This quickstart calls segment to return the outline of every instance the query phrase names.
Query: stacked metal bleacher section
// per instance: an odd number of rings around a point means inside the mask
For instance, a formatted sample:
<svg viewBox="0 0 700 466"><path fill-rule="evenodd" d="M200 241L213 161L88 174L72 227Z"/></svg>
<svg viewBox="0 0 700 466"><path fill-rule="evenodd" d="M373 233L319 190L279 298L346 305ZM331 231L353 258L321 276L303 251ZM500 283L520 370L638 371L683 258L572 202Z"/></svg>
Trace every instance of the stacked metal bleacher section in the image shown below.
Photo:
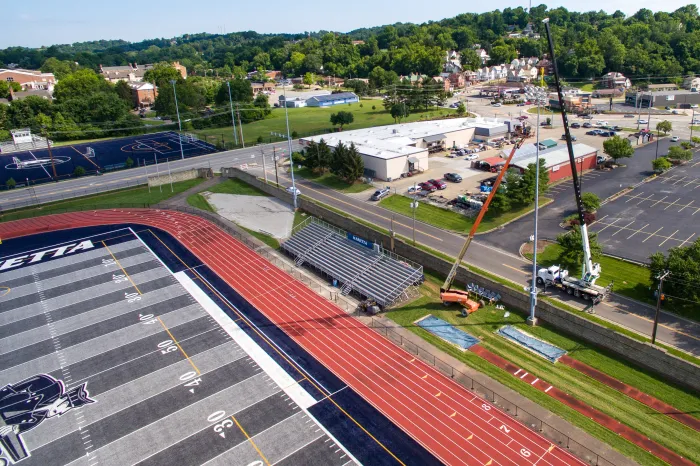
<svg viewBox="0 0 700 466"><path fill-rule="evenodd" d="M45 138L40 137L32 134L32 141L30 142L15 143L12 141L7 141L0 143L0 154L6 154L15 153L32 150L37 150L46 149L48 146Z"/></svg>
<svg viewBox="0 0 700 466"><path fill-rule="evenodd" d="M367 248L347 239L346 232L331 226L318 219L312 217L295 228L291 237L282 244L282 249L295 258L297 267L307 264L337 280L341 286L341 294L346 295L353 292L363 297L372 299L385 308L410 297L413 287L423 282L423 267L385 251Z"/></svg>

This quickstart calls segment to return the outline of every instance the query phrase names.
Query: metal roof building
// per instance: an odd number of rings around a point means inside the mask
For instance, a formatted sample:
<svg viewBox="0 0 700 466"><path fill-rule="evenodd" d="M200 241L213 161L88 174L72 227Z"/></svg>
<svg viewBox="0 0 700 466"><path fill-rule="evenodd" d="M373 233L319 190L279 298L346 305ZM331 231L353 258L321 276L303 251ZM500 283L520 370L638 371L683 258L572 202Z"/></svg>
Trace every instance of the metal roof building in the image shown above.
<svg viewBox="0 0 700 466"><path fill-rule="evenodd" d="M566 146L558 146L551 149L541 150L539 154L540 158L545 160L545 167L550 171L550 183L572 175L572 171L570 166L568 150ZM598 151L596 148L583 144L574 144L573 147L578 172L595 168ZM512 165L523 171L527 168L529 164L535 164L537 159L536 150L532 153L528 152L517 158L517 152L513 159Z"/></svg>
<svg viewBox="0 0 700 466"><path fill-rule="evenodd" d="M343 92L341 93L313 96L306 100L306 106L313 107L324 107L349 103L359 102L359 99L357 95L351 92Z"/></svg>

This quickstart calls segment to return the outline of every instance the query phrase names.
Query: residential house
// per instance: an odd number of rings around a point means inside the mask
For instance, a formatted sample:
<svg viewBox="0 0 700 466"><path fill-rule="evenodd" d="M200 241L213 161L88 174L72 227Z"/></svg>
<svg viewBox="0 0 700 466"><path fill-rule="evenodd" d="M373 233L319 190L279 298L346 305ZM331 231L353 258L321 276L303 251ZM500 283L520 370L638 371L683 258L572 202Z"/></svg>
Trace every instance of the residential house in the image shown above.
<svg viewBox="0 0 700 466"><path fill-rule="evenodd" d="M466 85L471 85L479 81L479 76L478 72L469 70L463 73Z"/></svg>
<svg viewBox="0 0 700 466"><path fill-rule="evenodd" d="M352 45L356 46L360 45L364 45L366 43L362 40L355 40L351 41Z"/></svg>
<svg viewBox="0 0 700 466"><path fill-rule="evenodd" d="M465 77L463 73L452 73L446 78L450 81L452 89L461 89L465 87L466 86L466 82Z"/></svg>
<svg viewBox="0 0 700 466"><path fill-rule="evenodd" d="M477 47L476 52L480 59L482 65L486 64L490 59L490 57L484 49L478 48Z"/></svg>
<svg viewBox="0 0 700 466"><path fill-rule="evenodd" d="M535 66L537 67L538 71L538 75L541 74L543 69L545 75L549 75L553 74L553 66L551 61L547 59L543 59L539 61L538 61L536 65Z"/></svg>
<svg viewBox="0 0 700 466"><path fill-rule="evenodd" d="M444 67L444 71L448 73L462 72L463 70L461 63L461 57L459 52L454 50L446 52L446 59Z"/></svg>
<svg viewBox="0 0 700 466"><path fill-rule="evenodd" d="M690 90L694 92L697 92L700 88L700 77L696 76L690 76L686 78L685 79L683 85L684 88Z"/></svg>
<svg viewBox="0 0 700 466"><path fill-rule="evenodd" d="M280 71L276 71L272 70L274 71L267 71L265 74L266 77L277 82L283 80L283 73Z"/></svg>
<svg viewBox="0 0 700 466"><path fill-rule="evenodd" d="M53 87L57 81L53 73L46 73L36 70L30 70L15 68L11 69L0 69L0 80L10 82L14 82L19 83L24 91L35 90L43 90L51 92L53 91Z"/></svg>
<svg viewBox="0 0 700 466"><path fill-rule="evenodd" d="M275 88L275 84L270 82L251 82L251 86L253 91L254 96L261 92L265 92L264 91L268 92L273 91L274 93Z"/></svg>
<svg viewBox="0 0 700 466"><path fill-rule="evenodd" d="M431 82L437 83L443 85L445 92L447 92L451 91L451 83L449 79L446 79L441 76L435 76L431 78Z"/></svg>
<svg viewBox="0 0 700 466"><path fill-rule="evenodd" d="M10 93L7 99L0 98L0 103L7 104L12 101L16 100L20 100L30 96L40 97L47 100L52 100L52 91L44 89L30 89L26 90L17 92L10 90Z"/></svg>
<svg viewBox="0 0 700 466"><path fill-rule="evenodd" d="M654 92L670 91L674 91L678 90L678 86L676 84L664 83L662 84L652 84L648 85L648 90Z"/></svg>
<svg viewBox="0 0 700 466"><path fill-rule="evenodd" d="M631 81L627 78L621 73L617 72L609 72L602 77L601 81L601 85L606 88L610 89L625 88L625 89L631 87Z"/></svg>
<svg viewBox="0 0 700 466"><path fill-rule="evenodd" d="M154 103L157 96L157 88L153 84L146 82L138 82L136 83L130 83L129 86L131 89L134 108L150 108Z"/></svg>

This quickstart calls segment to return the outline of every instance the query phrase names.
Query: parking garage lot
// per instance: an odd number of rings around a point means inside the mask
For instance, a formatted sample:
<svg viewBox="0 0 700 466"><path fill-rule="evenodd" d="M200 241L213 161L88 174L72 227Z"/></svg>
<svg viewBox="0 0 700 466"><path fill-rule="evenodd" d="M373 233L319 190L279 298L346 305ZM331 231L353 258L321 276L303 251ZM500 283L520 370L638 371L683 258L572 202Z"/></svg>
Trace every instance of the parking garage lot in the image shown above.
<svg viewBox="0 0 700 466"><path fill-rule="evenodd" d="M667 252L671 247L686 246L700 237L700 163L697 159L678 167L640 186L602 207L598 213L598 220L592 225L591 230L598 233L599 240L607 253L647 263L650 255L657 251Z"/></svg>

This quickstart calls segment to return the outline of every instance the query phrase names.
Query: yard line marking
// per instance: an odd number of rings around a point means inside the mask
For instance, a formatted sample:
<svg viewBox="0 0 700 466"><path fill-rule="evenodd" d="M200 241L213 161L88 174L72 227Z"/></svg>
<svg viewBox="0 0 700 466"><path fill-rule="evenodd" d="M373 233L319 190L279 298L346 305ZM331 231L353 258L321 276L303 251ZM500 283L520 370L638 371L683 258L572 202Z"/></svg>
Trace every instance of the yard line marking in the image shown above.
<svg viewBox="0 0 700 466"><path fill-rule="evenodd" d="M687 207L691 205L694 201L692 199L690 202L679 210L679 213Z"/></svg>
<svg viewBox="0 0 700 466"><path fill-rule="evenodd" d="M660 242L659 247L661 246L675 235L679 230L677 230L668 237L661 243Z"/></svg>
<svg viewBox="0 0 700 466"><path fill-rule="evenodd" d="M602 229L597 232L599 234L606 229L612 226L618 221L620 220L619 218L617 219L615 219L612 223L608 224L604 224L608 226L606 226Z"/></svg>
<svg viewBox="0 0 700 466"><path fill-rule="evenodd" d="M672 206L682 198L678 198L678 199L664 208L664 210L665 210Z"/></svg>
<svg viewBox="0 0 700 466"><path fill-rule="evenodd" d="M170 331L165 325L159 316L157 316L158 321L159 321L165 330L168 334L170 338L180 350L185 357L195 370L199 376L201 372L183 349L180 344L175 338Z"/></svg>
<svg viewBox="0 0 700 466"><path fill-rule="evenodd" d="M645 224L640 230L634 230L634 234L633 232L627 239L630 239L635 235L640 232L643 232L644 228L645 228L650 225L649 224Z"/></svg>
<svg viewBox="0 0 700 466"><path fill-rule="evenodd" d="M650 207L654 207L656 205L661 202L669 196L664 196L663 198L659 200L655 203L650 206Z"/></svg>
<svg viewBox="0 0 700 466"><path fill-rule="evenodd" d="M267 459L260 450L253 440L249 435L244 429L235 417L234 415L231 415L231 417L234 421L238 427L248 440L260 456L268 466L272 466L271 465Z"/></svg>
<svg viewBox="0 0 700 466"><path fill-rule="evenodd" d="M644 240L641 242L645 242L657 233L662 229L664 228L662 227L660 228L656 231L657 232L652 233Z"/></svg>
<svg viewBox="0 0 700 466"><path fill-rule="evenodd" d="M681 243L680 247L683 247L685 243L689 241L694 235L695 237L695 233L694 233L690 235L686 240Z"/></svg>
<svg viewBox="0 0 700 466"><path fill-rule="evenodd" d="M631 222L625 226L620 228L617 232L614 233L610 236L614 236L624 230L628 228L634 221Z"/></svg>
<svg viewBox="0 0 700 466"><path fill-rule="evenodd" d="M139 295L143 295L139 289L134 282L130 276L125 270L118 260L114 255L106 244L105 241L101 241L105 248L110 254L114 260L115 262L120 268L124 274L129 280L133 286L139 294Z"/></svg>

